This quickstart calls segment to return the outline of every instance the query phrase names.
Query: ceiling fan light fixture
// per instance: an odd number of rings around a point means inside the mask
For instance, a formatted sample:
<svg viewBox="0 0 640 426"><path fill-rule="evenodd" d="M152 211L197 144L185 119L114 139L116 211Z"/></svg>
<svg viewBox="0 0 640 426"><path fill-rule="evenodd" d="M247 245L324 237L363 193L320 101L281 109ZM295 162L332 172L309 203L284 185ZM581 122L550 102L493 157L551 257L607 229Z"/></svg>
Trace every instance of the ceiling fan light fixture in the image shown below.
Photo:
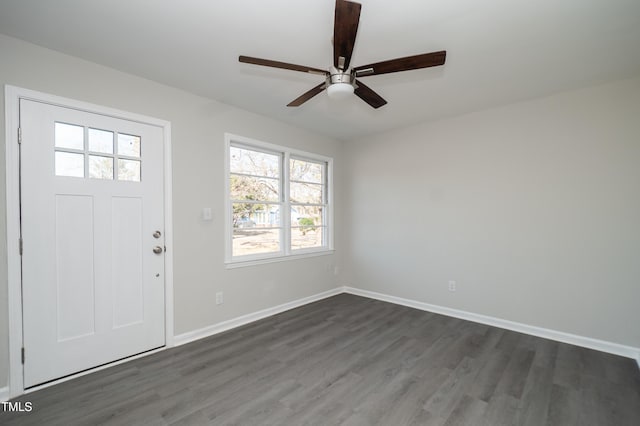
<svg viewBox="0 0 640 426"><path fill-rule="evenodd" d="M329 98L339 100L348 98L352 96L354 92L354 86L350 83L332 83L327 88L327 93Z"/></svg>
<svg viewBox="0 0 640 426"><path fill-rule="evenodd" d="M334 69L330 75L326 78L326 87L329 98L338 100L350 98L353 94L355 89L354 85L355 79L351 73L343 72Z"/></svg>
<svg viewBox="0 0 640 426"><path fill-rule="evenodd" d="M350 0L336 0L334 19L333 48L333 63L329 70L246 56L239 56L239 62L315 74L324 75L326 80L301 95L289 103L286 107L298 107L326 89L330 99L342 99L351 98L354 94L374 109L384 106L388 102L366 85L359 81L360 77L414 70L444 65L446 57L446 50L404 57L351 68L351 59L358 29L362 4Z"/></svg>

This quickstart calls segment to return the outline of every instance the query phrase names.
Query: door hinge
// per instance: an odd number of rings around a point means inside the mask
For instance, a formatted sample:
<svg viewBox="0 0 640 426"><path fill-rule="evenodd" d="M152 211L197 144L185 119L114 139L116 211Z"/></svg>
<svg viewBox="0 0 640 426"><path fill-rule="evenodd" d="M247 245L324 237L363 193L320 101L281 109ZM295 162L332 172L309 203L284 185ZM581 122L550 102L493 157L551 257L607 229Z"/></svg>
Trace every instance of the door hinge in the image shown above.
<svg viewBox="0 0 640 426"><path fill-rule="evenodd" d="M23 365L25 362L25 349L23 346L21 349L21 359Z"/></svg>
<svg viewBox="0 0 640 426"><path fill-rule="evenodd" d="M22 132L21 127L18 127L18 143L21 144L22 142Z"/></svg>
<svg viewBox="0 0 640 426"><path fill-rule="evenodd" d="M23 253L23 240L21 237L19 240L19 254L22 255Z"/></svg>

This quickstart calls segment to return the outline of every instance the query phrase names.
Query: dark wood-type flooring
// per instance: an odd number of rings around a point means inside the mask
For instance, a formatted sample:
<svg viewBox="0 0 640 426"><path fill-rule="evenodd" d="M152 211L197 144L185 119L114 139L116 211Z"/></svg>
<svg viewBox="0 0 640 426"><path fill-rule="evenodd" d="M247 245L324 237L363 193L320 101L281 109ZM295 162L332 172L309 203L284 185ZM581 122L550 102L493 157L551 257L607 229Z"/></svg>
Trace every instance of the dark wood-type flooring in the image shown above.
<svg viewBox="0 0 640 426"><path fill-rule="evenodd" d="M518 333L352 295L343 294L308 305L212 337L90 374L19 398L33 403L32 413L0 413L1 425L207 425L492 425L634 425L640 425L640 373L633 360Z"/></svg>

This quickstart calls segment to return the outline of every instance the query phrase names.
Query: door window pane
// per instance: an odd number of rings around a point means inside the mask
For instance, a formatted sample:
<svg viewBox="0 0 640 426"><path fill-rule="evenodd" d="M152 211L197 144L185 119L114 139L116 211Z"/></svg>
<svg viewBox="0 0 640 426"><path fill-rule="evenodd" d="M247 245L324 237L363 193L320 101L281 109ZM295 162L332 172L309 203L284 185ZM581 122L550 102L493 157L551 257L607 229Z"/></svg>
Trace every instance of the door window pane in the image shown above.
<svg viewBox="0 0 640 426"><path fill-rule="evenodd" d="M88 141L89 151L102 153L109 154L113 154L113 144L114 136L113 132L89 128L88 133Z"/></svg>
<svg viewBox="0 0 640 426"><path fill-rule="evenodd" d="M122 156L139 157L141 156L141 139L139 136L123 134L118 134L118 155Z"/></svg>
<svg viewBox="0 0 640 426"><path fill-rule="evenodd" d="M58 148L62 148L82 150L84 149L84 127L80 126L56 122L55 125L55 146Z"/></svg>
<svg viewBox="0 0 640 426"><path fill-rule="evenodd" d="M84 177L84 155L80 154L64 152L55 152L55 172L56 176Z"/></svg>
<svg viewBox="0 0 640 426"><path fill-rule="evenodd" d="M114 169L113 158L101 156L97 156L89 155L89 177L91 178L113 180L114 176Z"/></svg>
<svg viewBox="0 0 640 426"><path fill-rule="evenodd" d="M125 181L134 181L139 182L141 179L141 162L136 160L132 160L118 159L118 180Z"/></svg>

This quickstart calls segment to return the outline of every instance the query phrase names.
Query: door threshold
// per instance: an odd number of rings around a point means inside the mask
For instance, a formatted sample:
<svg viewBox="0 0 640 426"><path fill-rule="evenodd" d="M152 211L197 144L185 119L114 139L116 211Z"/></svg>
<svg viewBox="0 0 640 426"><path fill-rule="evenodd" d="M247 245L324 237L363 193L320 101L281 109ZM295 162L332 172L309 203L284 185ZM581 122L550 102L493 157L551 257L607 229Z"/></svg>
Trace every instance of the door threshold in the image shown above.
<svg viewBox="0 0 640 426"><path fill-rule="evenodd" d="M119 365L141 358L161 352L165 350L167 345L156 348L123 358L107 363L71 374L43 383L29 387L24 389L24 394L30 393L53 386L87 375L115 366Z"/></svg>

